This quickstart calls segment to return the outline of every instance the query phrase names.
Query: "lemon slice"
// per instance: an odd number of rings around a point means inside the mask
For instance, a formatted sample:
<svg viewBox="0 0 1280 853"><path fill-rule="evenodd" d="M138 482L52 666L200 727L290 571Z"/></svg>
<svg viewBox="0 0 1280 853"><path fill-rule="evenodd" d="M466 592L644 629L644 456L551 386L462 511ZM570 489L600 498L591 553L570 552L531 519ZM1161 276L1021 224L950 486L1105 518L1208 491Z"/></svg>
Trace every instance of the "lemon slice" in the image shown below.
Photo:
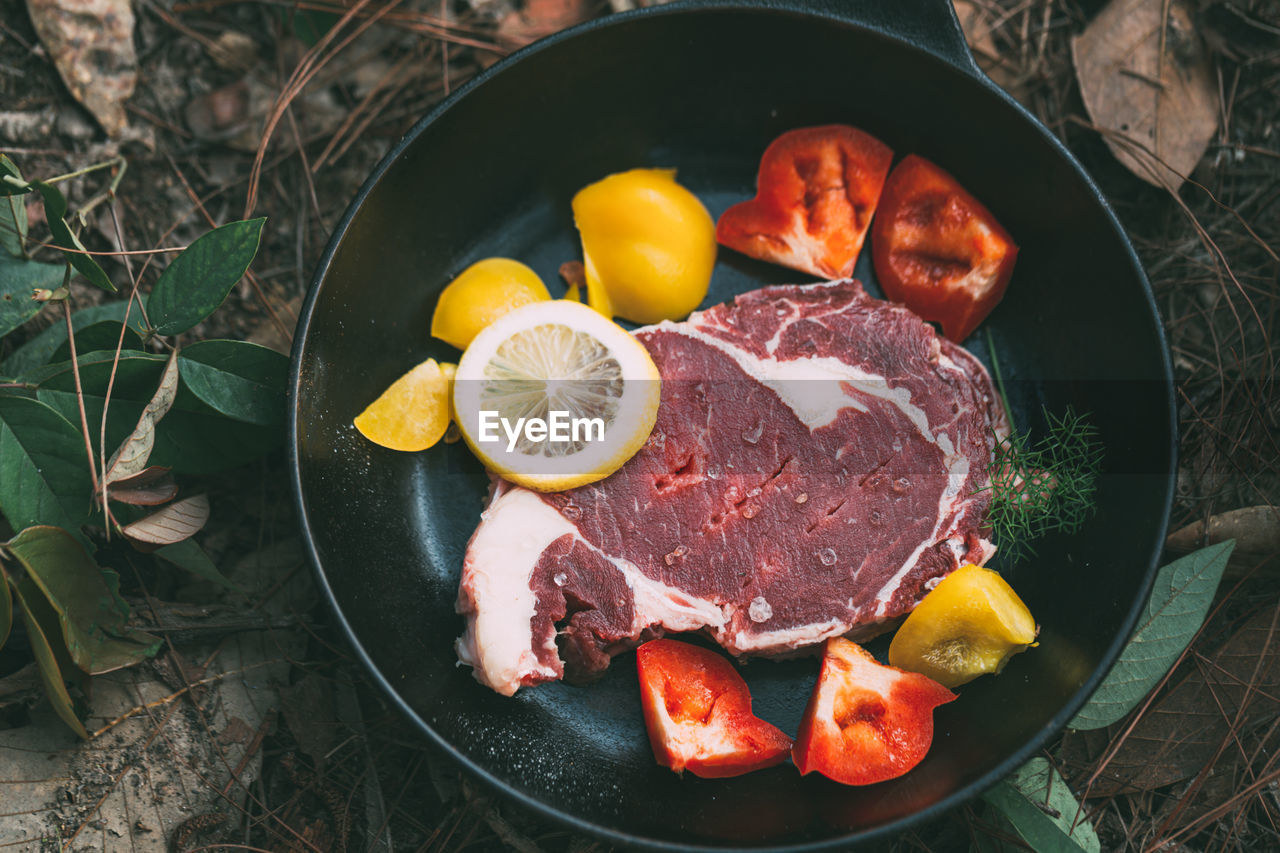
<svg viewBox="0 0 1280 853"><path fill-rule="evenodd" d="M466 443L485 465L509 481L540 491L560 491L600 480L617 470L642 447L653 427L659 403L660 381L658 371L644 346L622 328L583 304L561 300L529 304L507 313L478 334L462 356L456 375L453 401L458 425Z"/></svg>
<svg viewBox="0 0 1280 853"><path fill-rule="evenodd" d="M434 445L444 434L450 422L450 384L457 366L450 363L438 364L435 359L427 359L396 380L372 403L354 419L354 426L368 439L384 447L401 451L420 451Z"/></svg>

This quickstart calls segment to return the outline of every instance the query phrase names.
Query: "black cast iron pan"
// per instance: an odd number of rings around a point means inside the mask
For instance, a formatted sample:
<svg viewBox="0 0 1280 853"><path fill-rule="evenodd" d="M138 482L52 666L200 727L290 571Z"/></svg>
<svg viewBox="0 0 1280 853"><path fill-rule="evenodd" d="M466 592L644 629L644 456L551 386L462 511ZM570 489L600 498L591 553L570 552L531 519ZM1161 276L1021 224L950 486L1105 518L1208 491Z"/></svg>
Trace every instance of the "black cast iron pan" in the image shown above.
<svg viewBox="0 0 1280 853"><path fill-rule="evenodd" d="M834 848L881 838L974 796L1027 759L1070 719L1107 670L1132 628L1160 551L1172 490L1176 434L1167 349L1148 286L1130 245L1091 180L1054 137L977 71L946 0L864 0L856 2L686 2L601 19L538 43L479 76L418 124L379 166L343 219L321 263L300 323L293 363L291 442L302 531L336 617L378 683L431 742L505 795L576 829L647 847ZM361 440L350 420L393 379L428 355L456 361L457 353L427 334L439 289L468 264L491 254L520 258L553 283L559 263L580 256L568 202L577 189L609 173L638 166L672 166L715 215L752 192L757 159L769 141L790 128L832 122L854 123L904 153L915 152L942 164L990 208L1023 247L1008 295L988 321L1020 425L1036 423L1042 403L1058 413L1068 404L1091 413L1107 446L1098 513L1081 534L1042 541L1035 558L1007 569L1042 627L1040 648L1017 657L1002 675L973 682L937 713L934 746L924 762L900 780L860 789L798 775L790 764L729 781L679 778L654 764L643 730L632 656L620 657L602 681L584 688L551 683L504 699L475 682L451 649L462 625L452 609L463 548L478 519L488 479L461 444L404 455ZM760 715L794 734L817 669L814 659L751 662L744 670ZM722 251L707 305L765 283L802 280L801 276ZM865 252L858 274L875 287ZM969 347L987 359L982 336Z"/></svg>

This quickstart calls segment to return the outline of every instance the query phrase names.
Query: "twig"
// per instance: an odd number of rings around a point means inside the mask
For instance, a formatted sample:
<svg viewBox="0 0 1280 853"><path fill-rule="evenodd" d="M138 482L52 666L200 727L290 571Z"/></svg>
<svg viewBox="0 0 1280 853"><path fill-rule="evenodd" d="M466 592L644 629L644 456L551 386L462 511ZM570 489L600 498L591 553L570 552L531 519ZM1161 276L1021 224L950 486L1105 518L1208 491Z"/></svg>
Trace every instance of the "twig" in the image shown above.
<svg viewBox="0 0 1280 853"><path fill-rule="evenodd" d="M105 724L91 733L91 739L95 739L125 721L144 712L168 705L187 694L198 687L217 682L225 678L235 675L240 675L253 669L265 666L279 664L282 659L271 659L254 663L240 668L199 679L164 697L135 707Z"/></svg>
<svg viewBox="0 0 1280 853"><path fill-rule="evenodd" d="M1241 143L1224 142L1218 144L1218 148L1238 151L1256 154L1267 157L1276 159L1280 159L1280 151L1276 151L1258 146ZM1263 244L1265 248L1271 248Z"/></svg>
<svg viewBox="0 0 1280 853"><path fill-rule="evenodd" d="M330 51L326 53L344 27L373 0L358 0L312 48L308 50L296 67L278 98L268 119L251 168L243 218L250 218L257 204L258 190L267 148L277 126L289 104L296 98L323 64L338 53L401 0L391 0L376 13L363 21Z"/></svg>
<svg viewBox="0 0 1280 853"><path fill-rule="evenodd" d="M1123 67L1118 70L1120 74L1140 80L1147 83L1160 91L1164 91L1166 87L1165 83L1160 79L1127 67Z"/></svg>
<svg viewBox="0 0 1280 853"><path fill-rule="evenodd" d="M444 17L435 17L409 9L389 12L381 16L381 21L389 25L447 42L476 48L496 53L504 53L503 48L491 39L486 38L487 32L481 28L465 26L451 21ZM305 0L259 0L259 5L274 6L294 11L316 11L339 15L345 13L349 7L336 3L312 2ZM192 11L210 11L228 5L238 4L243 0L202 0L197 2L175 4L173 11L179 14ZM369 13L362 10L358 15L365 18Z"/></svg>
<svg viewBox="0 0 1280 853"><path fill-rule="evenodd" d="M125 257L126 269L130 277L130 291L116 347L113 356L106 392L104 397L102 418L100 423L99 452L102 475L100 496L104 515L104 537L110 541L114 519L109 502L110 472L107 467L106 444L107 414L122 352L129 319L129 313L137 297L138 281L128 257ZM124 238L116 210L114 200L110 208L117 244L123 248Z"/></svg>
<svg viewBox="0 0 1280 853"><path fill-rule="evenodd" d="M310 165L297 123L294 116L292 106L285 110L302 166L302 172L305 186L308 191L309 198L315 215L322 228L327 232L312 176L313 170Z"/></svg>
<svg viewBox="0 0 1280 853"><path fill-rule="evenodd" d="M386 72L370 87L369 91L355 108L351 110L342 123L332 135L329 141L311 166L312 173L317 173L328 161L335 148L350 128L369 107L389 80L401 72L407 63L419 59L414 53L408 53L403 57ZM355 136L357 132L350 135Z"/></svg>
<svg viewBox="0 0 1280 853"><path fill-rule="evenodd" d="M40 248L51 248L67 254L77 254L89 256L102 256L126 258L130 256L178 253L185 251L186 247L167 247L148 250L94 250L70 248L47 242L35 240L29 241Z"/></svg>
<svg viewBox="0 0 1280 853"><path fill-rule="evenodd" d="M252 740L246 748L241 758L221 792L222 797L227 797L231 789L260 748L268 730L275 724L275 712L264 714L263 719Z"/></svg>
<svg viewBox="0 0 1280 853"><path fill-rule="evenodd" d="M1165 65L1169 16L1171 0L1162 0L1156 75L1162 82ZM1157 154L1162 150L1161 127L1161 107L1164 100L1162 96L1165 90L1163 83L1155 90L1154 102L1153 140L1152 147Z"/></svg>
<svg viewBox="0 0 1280 853"><path fill-rule="evenodd" d="M247 270L245 276L279 332L287 340L291 340L292 336L289 328L280 318L274 306L266 295L257 279L252 272ZM195 192L188 181L185 175L174 160L166 155L172 168L179 179L188 195L195 204L197 209L211 227L216 227L215 221L206 208L202 200Z"/></svg>
<svg viewBox="0 0 1280 853"><path fill-rule="evenodd" d="M1169 195L1182 210L1204 244L1220 262L1222 268L1244 298L1263 336L1266 370L1269 376L1274 367L1274 358L1270 346L1270 337L1257 307L1235 274L1223 250L1199 221L1185 201L1151 165L1152 160L1182 179L1202 188L1208 193L1207 189L1173 169L1156 153L1128 135L1094 125L1072 115L1068 119L1114 140L1123 147L1141 151L1149 157L1150 161L1137 158L1145 170L1167 190ZM1235 319L1242 341L1245 340L1243 321L1233 302L1228 299L1228 305ZM1276 253L1268 248L1274 258ZM1256 238L1251 229L1245 228Z"/></svg>
<svg viewBox="0 0 1280 853"><path fill-rule="evenodd" d="M118 156L108 160L93 164L74 171L45 179L43 182L47 184L51 184L67 180L87 174L96 171L113 166L119 166L123 169L128 164L123 156Z"/></svg>
<svg viewBox="0 0 1280 853"><path fill-rule="evenodd" d="M114 165L120 166L114 173L106 188L82 204L76 211L76 217L82 229L87 226L87 215L101 203L114 199L119 185L128 167L128 162L123 157L119 157Z"/></svg>
<svg viewBox="0 0 1280 853"><path fill-rule="evenodd" d="M5 230L16 235L21 258L28 261L30 257L26 246L27 235L8 223L12 222L16 224L18 216L18 206L22 205L25 214L25 201L17 193L5 197L6 202L10 209L10 220L3 225Z"/></svg>
<svg viewBox="0 0 1280 853"><path fill-rule="evenodd" d="M76 395L81 425L81 429L85 444L91 480L92 490L95 494L99 492L99 483L84 401L84 396L75 344L74 331L71 316L70 299L63 299L64 316L68 338L69 353L76 391ZM68 265L64 280L64 288L69 281L71 267ZM105 422L105 408L103 414Z"/></svg>

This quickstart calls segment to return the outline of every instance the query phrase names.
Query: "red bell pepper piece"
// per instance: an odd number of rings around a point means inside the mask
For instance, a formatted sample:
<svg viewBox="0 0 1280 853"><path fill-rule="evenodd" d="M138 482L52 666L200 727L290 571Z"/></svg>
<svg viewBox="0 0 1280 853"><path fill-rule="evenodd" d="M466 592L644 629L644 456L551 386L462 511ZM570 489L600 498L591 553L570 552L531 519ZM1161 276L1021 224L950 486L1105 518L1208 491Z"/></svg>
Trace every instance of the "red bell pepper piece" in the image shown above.
<svg viewBox="0 0 1280 853"><path fill-rule="evenodd" d="M863 647L843 638L828 639L818 680L802 720L792 756L801 773L817 772L845 785L866 785L900 776L920 762L930 747L933 731L932 709L956 698L956 694L925 676L880 664Z"/></svg>
<svg viewBox="0 0 1280 853"><path fill-rule="evenodd" d="M1019 249L990 212L945 171L924 158L909 154L890 172L872 230L872 257L879 283L889 299L900 302L925 319L940 323L945 336L960 343L981 323L1004 295Z"/></svg>
<svg viewBox="0 0 1280 853"><path fill-rule="evenodd" d="M851 126L830 125L792 130L776 138L763 153L758 174L756 198L731 206L719 219L716 230L717 242L745 254L832 280L851 276L892 161L892 150L877 139Z"/></svg>
<svg viewBox="0 0 1280 853"><path fill-rule="evenodd" d="M783 762L787 756L793 741L776 727L751 714L751 697L746 683L728 660L708 649L669 639L658 639L637 648L637 662L644 718L657 763L678 772L686 769L699 777L712 778L735 776Z"/></svg>

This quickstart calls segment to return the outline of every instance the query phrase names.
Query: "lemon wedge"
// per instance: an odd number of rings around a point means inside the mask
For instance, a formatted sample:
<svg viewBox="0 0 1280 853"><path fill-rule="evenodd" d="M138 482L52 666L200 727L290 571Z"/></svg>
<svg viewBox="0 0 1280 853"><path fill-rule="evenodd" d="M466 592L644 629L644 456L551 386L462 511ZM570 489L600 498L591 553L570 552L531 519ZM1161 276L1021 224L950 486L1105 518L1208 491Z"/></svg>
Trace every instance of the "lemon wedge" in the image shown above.
<svg viewBox="0 0 1280 853"><path fill-rule="evenodd" d="M454 411L464 440L485 466L511 482L540 491L560 491L600 480L617 470L642 447L654 426L659 402L660 376L645 347L619 326L582 303L560 300L529 304L509 312L476 335L458 365L453 394Z"/></svg>
<svg viewBox="0 0 1280 853"><path fill-rule="evenodd" d="M393 382L382 394L354 419L354 425L365 438L384 447L401 451L421 451L433 445L444 435L450 421L450 384L457 366L450 363L437 363L435 359L427 359Z"/></svg>
<svg viewBox="0 0 1280 853"><path fill-rule="evenodd" d="M539 276L525 264L507 258L493 257L481 260L468 267L442 291L432 317L431 334L460 349L465 349L481 330L510 310L533 302L550 300L550 294Z"/></svg>

